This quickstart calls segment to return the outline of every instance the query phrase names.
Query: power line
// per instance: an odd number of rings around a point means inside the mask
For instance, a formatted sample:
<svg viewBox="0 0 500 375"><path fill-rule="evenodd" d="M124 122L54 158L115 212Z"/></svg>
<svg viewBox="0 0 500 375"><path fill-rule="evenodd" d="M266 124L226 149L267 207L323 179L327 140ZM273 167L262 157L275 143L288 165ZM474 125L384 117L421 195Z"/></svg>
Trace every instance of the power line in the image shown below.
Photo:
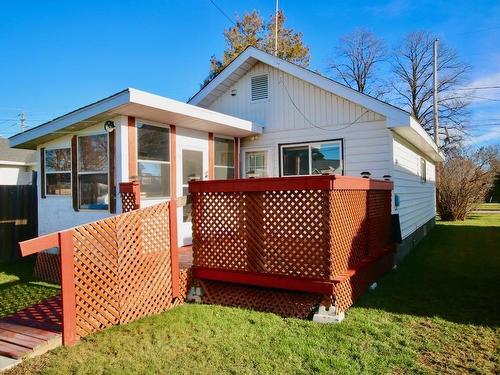
<svg viewBox="0 0 500 375"><path fill-rule="evenodd" d="M491 86L483 86L471 87L457 88L452 89L454 90L475 90L492 89L500 89L500 85L495 84Z"/></svg>
<svg viewBox="0 0 500 375"><path fill-rule="evenodd" d="M210 0L209 0L212 5L227 19L234 25L236 26L236 24L230 16L221 8L214 2L216 1Z"/></svg>
<svg viewBox="0 0 500 375"><path fill-rule="evenodd" d="M310 120L301 110L296 104L292 97L291 96L285 83L282 79L281 81L289 99L294 107L309 124L313 127L326 131L338 131L346 129L353 125L361 119L365 114L369 112L369 110L366 110L362 113L353 121L347 125L343 127L335 129L330 129L317 125ZM330 125L323 125L326 126L332 126Z"/></svg>

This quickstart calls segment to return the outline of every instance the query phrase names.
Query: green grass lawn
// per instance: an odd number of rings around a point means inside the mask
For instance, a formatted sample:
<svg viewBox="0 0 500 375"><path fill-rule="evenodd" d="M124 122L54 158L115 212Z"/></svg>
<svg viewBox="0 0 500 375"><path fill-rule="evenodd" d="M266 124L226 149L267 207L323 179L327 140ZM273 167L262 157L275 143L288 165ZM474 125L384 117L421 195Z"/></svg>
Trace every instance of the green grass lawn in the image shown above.
<svg viewBox="0 0 500 375"><path fill-rule="evenodd" d="M48 373L57 374L197 373L202 374L239 373L253 374L312 373L342 374L361 373L383 374L454 373L499 373L498 351L500 314L498 289L500 273L500 215L476 215L461 223L440 223L396 271L392 271L382 278L377 289L365 295L348 313L344 322L338 325L323 325L295 319L284 319L274 315L232 308L198 305L185 305L159 315L147 318L90 336L74 347L62 348L25 362L9 372L16 374Z"/></svg>
<svg viewBox="0 0 500 375"><path fill-rule="evenodd" d="M483 203L478 206L477 210L492 211L500 211L500 203Z"/></svg>
<svg viewBox="0 0 500 375"><path fill-rule="evenodd" d="M32 277L34 262L30 261L25 261L20 263L4 264L0 264L0 318L16 312L21 309L29 306L44 299L59 294L59 287L54 285L41 282L34 281Z"/></svg>

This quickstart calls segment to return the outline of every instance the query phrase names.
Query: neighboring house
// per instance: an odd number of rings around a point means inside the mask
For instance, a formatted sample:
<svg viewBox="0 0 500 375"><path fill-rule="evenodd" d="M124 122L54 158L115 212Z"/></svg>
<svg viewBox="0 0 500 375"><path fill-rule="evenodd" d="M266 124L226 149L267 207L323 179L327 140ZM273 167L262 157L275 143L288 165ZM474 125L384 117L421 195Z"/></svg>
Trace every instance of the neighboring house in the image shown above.
<svg viewBox="0 0 500 375"><path fill-rule="evenodd" d="M292 176L325 173L359 176L363 172L370 172L373 179L391 175L395 185L393 211L399 213L403 241L402 252L414 245L435 221L435 163L443 159L432 139L409 113L312 72L253 48L249 47L186 104L181 102L133 89L128 89L10 138L12 147L37 149L40 193L39 206L40 233L47 233L105 217L120 211L120 201L116 199L118 182L140 179L141 187L141 205L149 205L168 199L187 195L187 184L190 179L223 179L239 177L276 176ZM191 240L189 203L177 211L179 245L189 244ZM106 121L113 121L115 131L104 131Z"/></svg>
<svg viewBox="0 0 500 375"><path fill-rule="evenodd" d="M4 138L0 138L0 185L27 185L32 183L32 172L35 168L36 164L35 157L35 152L30 150L23 150L14 148L10 148L8 139Z"/></svg>

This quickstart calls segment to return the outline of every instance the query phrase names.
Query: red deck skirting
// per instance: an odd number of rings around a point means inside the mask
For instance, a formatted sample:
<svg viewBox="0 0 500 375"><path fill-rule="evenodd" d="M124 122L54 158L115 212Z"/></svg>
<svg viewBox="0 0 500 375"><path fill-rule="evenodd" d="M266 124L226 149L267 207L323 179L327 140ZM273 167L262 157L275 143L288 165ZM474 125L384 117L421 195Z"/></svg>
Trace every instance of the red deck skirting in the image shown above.
<svg viewBox="0 0 500 375"><path fill-rule="evenodd" d="M250 285L281 289L291 290L323 294L333 294L334 282L295 277L246 272L194 267L193 270L193 277L202 279L219 281Z"/></svg>

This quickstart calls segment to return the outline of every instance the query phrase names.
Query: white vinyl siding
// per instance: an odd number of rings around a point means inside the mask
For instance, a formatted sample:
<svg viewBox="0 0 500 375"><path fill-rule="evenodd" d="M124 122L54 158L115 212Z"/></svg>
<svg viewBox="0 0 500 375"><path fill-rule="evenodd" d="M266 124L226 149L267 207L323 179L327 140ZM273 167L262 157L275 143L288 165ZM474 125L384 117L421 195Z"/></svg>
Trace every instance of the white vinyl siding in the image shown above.
<svg viewBox="0 0 500 375"><path fill-rule="evenodd" d="M248 138L242 139L241 147L242 151L259 148L269 150L270 175L278 177L280 162L278 144L312 142L322 141L326 139L342 139L344 155L344 175L358 176L362 171L369 171L373 177L380 178L384 175L389 174L392 168L392 140L390 131L386 127L385 118L356 104L317 87L309 83L262 63L257 63L229 89L210 105L209 109L243 118L264 125L264 134L257 136L254 140ZM264 74L269 74L269 96L272 100L257 102L250 102L251 77ZM236 96L231 96L231 90L236 90ZM302 114L298 112L293 103L301 110Z"/></svg>
<svg viewBox="0 0 500 375"><path fill-rule="evenodd" d="M398 195L400 204L396 209L400 216L401 229L403 238L405 238L428 221L435 216L435 166L430 160L426 159L425 164L426 182L421 182L421 173L420 169L423 164L422 161L423 156L411 145L395 135L393 143L393 151L394 163L393 178L395 186L394 193Z"/></svg>
<svg viewBox="0 0 500 375"><path fill-rule="evenodd" d="M364 114L365 108L313 85L296 77L283 72L268 65L259 62L237 81L224 93L210 105L209 109L232 115L264 125L267 131L311 128L310 123L297 112L289 98L288 93L298 107L311 122L318 125L346 125L360 117L359 122L368 121L384 120L383 116L370 111ZM268 87L270 100L264 100L255 102L251 102L251 78L261 75L268 75ZM235 90L236 96L231 95L231 90ZM339 138L331 135L327 138Z"/></svg>

